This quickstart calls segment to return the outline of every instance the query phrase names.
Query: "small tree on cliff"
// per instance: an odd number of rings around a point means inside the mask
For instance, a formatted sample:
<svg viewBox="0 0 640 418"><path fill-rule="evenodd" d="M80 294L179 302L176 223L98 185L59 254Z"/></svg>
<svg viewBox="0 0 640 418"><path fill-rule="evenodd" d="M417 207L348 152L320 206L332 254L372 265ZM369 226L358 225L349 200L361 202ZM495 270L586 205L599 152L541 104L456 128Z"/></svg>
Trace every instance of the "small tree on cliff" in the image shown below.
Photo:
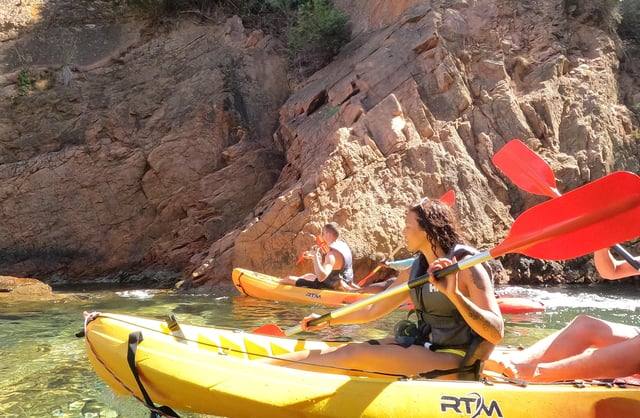
<svg viewBox="0 0 640 418"><path fill-rule="evenodd" d="M313 0L302 5L298 10L297 22L289 29L288 43L291 62L296 76L305 77L323 67L339 52L340 48L350 40L350 30L347 17L336 9L326 0Z"/></svg>

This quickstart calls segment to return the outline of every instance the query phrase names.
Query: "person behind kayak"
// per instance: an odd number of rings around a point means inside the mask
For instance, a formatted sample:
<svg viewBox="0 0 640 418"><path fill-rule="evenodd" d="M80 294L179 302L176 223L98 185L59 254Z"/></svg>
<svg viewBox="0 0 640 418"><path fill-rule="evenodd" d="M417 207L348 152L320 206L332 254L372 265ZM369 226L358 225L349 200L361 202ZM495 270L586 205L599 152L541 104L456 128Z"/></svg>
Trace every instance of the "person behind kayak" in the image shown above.
<svg viewBox="0 0 640 418"><path fill-rule="evenodd" d="M381 317L395 310L410 295L415 305L418 322L411 325L404 321L396 325L397 337L361 343L352 343L316 351L304 351L285 355L278 359L269 361L296 367L292 360L321 366L325 365L347 369L373 370L377 372L413 376L432 371L443 370L455 377L462 363L476 364L477 357L486 358L493 347L500 342L503 336L504 324L494 293L490 275L482 265L476 265L471 268L437 279L431 276L428 282L411 290L387 297L360 310L349 313L316 326L309 326L308 322L318 316L314 314L305 317L300 324L304 330L311 331L330 325L364 323ZM410 207L406 216L403 234L408 250L419 254L410 271L399 272L398 284L405 283L409 278L421 276L446 267L469 256L476 251L470 247L464 246L455 214L451 208L439 201L425 198L419 203Z"/></svg>
<svg viewBox="0 0 640 418"><path fill-rule="evenodd" d="M548 382L579 379L603 379L629 376L640 373L640 327L611 322L586 315L579 315L563 329L541 340L524 350L507 354L496 352L486 364L486 368L513 378L535 382ZM625 261L614 259L607 248L594 252L594 260L597 271L604 279L613 280L640 274L632 265Z"/></svg>
<svg viewBox="0 0 640 418"><path fill-rule="evenodd" d="M320 247L315 247L313 250L305 252L304 257L312 260L314 269L314 273L308 273L301 276L289 276L282 279L281 283L294 285L298 287L305 287L317 289L332 289L337 290L349 285L353 280L352 255L350 248L345 242L339 239L340 235L340 229L337 223L331 222L325 225L322 230L322 237L328 246L328 252L324 255Z"/></svg>

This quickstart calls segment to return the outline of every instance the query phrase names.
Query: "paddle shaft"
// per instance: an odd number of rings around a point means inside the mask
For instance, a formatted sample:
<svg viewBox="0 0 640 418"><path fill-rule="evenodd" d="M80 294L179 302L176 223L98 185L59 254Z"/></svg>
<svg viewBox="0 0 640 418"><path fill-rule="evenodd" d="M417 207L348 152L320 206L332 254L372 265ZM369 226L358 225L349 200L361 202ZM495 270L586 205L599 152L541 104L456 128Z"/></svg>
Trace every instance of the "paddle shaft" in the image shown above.
<svg viewBox="0 0 640 418"><path fill-rule="evenodd" d="M617 253L621 256L632 266L637 270L640 271L640 262L631 254L623 247L619 244L616 244L611 247L615 250L616 254Z"/></svg>
<svg viewBox="0 0 640 418"><path fill-rule="evenodd" d="M367 306L387 298L401 294L413 288L426 284L429 280L431 274L425 274L400 285L394 286L380 293L337 309L309 321L308 325L313 326L338 318L359 310ZM432 274L438 279L473 266L493 258L489 251L485 251L451 265L441 270L436 271ZM300 325L297 325L284 330L285 335L288 336L304 331Z"/></svg>
<svg viewBox="0 0 640 418"><path fill-rule="evenodd" d="M549 164L542 158L522 142L516 139L513 139L494 155L493 162L498 168L520 188L534 194L544 195L553 198L562 197L561 193L557 190L555 175ZM611 247L632 266L636 269L640 271L640 262L627 251L619 244L615 244ZM525 171L521 168L526 167Z"/></svg>

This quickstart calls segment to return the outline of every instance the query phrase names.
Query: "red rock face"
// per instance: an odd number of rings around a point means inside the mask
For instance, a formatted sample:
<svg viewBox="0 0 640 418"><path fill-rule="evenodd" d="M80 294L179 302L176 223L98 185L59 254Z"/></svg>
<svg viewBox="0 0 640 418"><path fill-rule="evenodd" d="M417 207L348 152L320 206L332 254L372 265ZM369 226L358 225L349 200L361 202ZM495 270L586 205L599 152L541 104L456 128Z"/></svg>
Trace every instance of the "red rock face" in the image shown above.
<svg viewBox="0 0 640 418"><path fill-rule="evenodd" d="M389 254L400 242L407 206L422 196L439 197L448 190L456 190L456 206L470 242L480 248L492 248L506 235L514 215L544 199L518 190L491 164L491 156L511 138L522 139L552 165L563 193L614 170L638 171L637 119L619 101L616 45L605 31L564 14L559 0L529 11L527 3L507 6L495 1L460 2L443 7L437 2L371 0L365 8L343 0L335 4L351 16L354 39L329 65L298 86L288 85L284 49L275 38L244 28L238 17L216 26L183 20L164 32L140 32L141 22L112 15L100 37L113 47L100 49L73 36L70 28L84 22L80 8L68 8L77 18L64 21L53 8L67 4L63 0L49 2L36 21L13 8L15 25L3 35L12 39L0 44L0 54L13 57L0 72L0 193L2 216L0 224L0 267L8 274L39 277L59 272L70 278L100 276L120 271L137 272L148 267L178 269L197 286L229 280L232 267L242 267L275 275L305 272L310 266L294 266L299 253L312 245L324 222L337 221L353 251L357 278L376 267L371 254ZM19 75L24 66L38 80L26 95L19 94ZM626 97L637 97L638 86L624 77ZM55 15L60 24L47 33L46 18ZM101 31L102 25L83 27L83 31ZM588 274L590 265L572 267Z"/></svg>

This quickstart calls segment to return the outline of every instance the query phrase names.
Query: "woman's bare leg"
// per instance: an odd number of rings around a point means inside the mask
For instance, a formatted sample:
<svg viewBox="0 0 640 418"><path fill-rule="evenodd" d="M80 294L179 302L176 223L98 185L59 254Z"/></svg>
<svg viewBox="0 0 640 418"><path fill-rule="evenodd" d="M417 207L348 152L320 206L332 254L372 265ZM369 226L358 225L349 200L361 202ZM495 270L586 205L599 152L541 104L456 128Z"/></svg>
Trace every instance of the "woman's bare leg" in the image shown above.
<svg viewBox="0 0 640 418"><path fill-rule="evenodd" d="M520 363L543 363L555 361L579 354L592 347L598 348L608 346L635 337L638 333L638 328L627 325L615 323L584 315L579 315L565 328L543 339L529 347L515 354L514 360Z"/></svg>
<svg viewBox="0 0 640 418"><path fill-rule="evenodd" d="M528 379L539 373L538 369L540 364L557 362L587 353L590 348L598 348L607 347L636 337L639 333L638 328L627 325L610 322L584 315L579 315L567 327L543 339L522 351L506 355L496 352L485 365L486 369L503 373L511 377L522 379Z"/></svg>
<svg viewBox="0 0 640 418"><path fill-rule="evenodd" d="M372 345L368 343L353 343L321 350L303 351L281 356L281 359L269 359L269 363L304 368L304 364L296 364L296 362L324 366L333 366L342 368L412 376L437 369L453 369L458 367L462 358L454 354L433 352L421 346L415 345L408 347L403 347L396 344L391 344L392 339L382 340L380 345Z"/></svg>
<svg viewBox="0 0 640 418"><path fill-rule="evenodd" d="M520 377L533 381L548 382L560 380L613 378L628 376L640 372L640 336L636 337L601 348L587 351L578 355L547 363L539 363L530 377L524 376Z"/></svg>

